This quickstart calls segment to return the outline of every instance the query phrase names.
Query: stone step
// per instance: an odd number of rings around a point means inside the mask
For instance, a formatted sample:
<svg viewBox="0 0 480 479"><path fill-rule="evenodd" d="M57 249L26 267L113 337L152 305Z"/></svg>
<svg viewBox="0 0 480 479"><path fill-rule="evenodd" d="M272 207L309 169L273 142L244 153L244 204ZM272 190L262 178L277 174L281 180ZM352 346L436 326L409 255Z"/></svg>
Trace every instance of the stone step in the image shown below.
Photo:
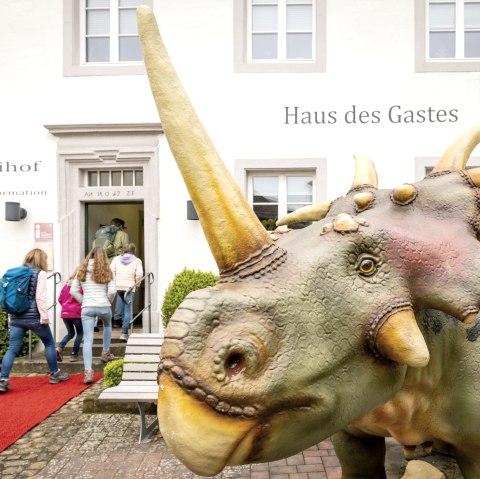
<svg viewBox="0 0 480 479"><path fill-rule="evenodd" d="M116 356L124 356L126 346L126 342L121 342L112 340L110 344L110 352ZM100 357L103 347L101 342L97 343L94 343L92 349L92 355ZM63 358L68 360L71 353L73 344L72 345L72 340L62 351ZM82 348L80 348L80 355L82 352Z"/></svg>
<svg viewBox="0 0 480 479"><path fill-rule="evenodd" d="M29 373L48 374L48 367L43 350L33 352L31 361L28 356L16 358L12 369L12 373ZM69 362L73 341L72 339L63 351L63 360L59 365L60 369L72 374L84 372L82 349L80 349L79 357L77 362ZM103 333L101 329L100 332L96 332L94 336L94 343L92 349L93 358L92 361L92 368L97 372L103 372L103 369L106 364L100 358L102 350L102 341ZM116 358L120 358L124 357L127 342L120 341L121 329L115 328L112 332L112 337L110 347L110 351ZM140 329L133 332L144 332Z"/></svg>
<svg viewBox="0 0 480 479"><path fill-rule="evenodd" d="M26 357L16 358L16 359L12 368L12 374L21 373L49 374L48 366L43 353L41 357L37 356L33 356L31 361ZM59 368L63 371L65 371L71 374L83 373L84 371L83 357L80 354L78 362L69 362L68 359L58 364ZM103 372L103 369L107 363L102 362L99 357L94 357L92 360L92 369L96 372Z"/></svg>

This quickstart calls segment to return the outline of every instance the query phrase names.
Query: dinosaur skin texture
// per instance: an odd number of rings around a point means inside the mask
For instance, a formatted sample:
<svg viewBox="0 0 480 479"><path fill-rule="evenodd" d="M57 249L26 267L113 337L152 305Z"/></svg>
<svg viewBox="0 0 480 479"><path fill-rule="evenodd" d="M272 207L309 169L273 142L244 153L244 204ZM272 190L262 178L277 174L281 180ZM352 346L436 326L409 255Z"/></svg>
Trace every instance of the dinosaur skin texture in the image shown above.
<svg viewBox="0 0 480 479"><path fill-rule="evenodd" d="M268 236L217 154L191 106L166 53L150 9L138 7L139 31L152 90L169 144L194 202L221 276L216 286L191 293L174 313L166 330L158 373L159 390L158 413L161 432L168 446L195 473L207 476L217 474L227 465L272 461L289 456L332 436L344 478L384 479L385 436L392 436L410 451L419 444L430 450L433 441L445 442L456 457L465 479L480 478L480 323L477 319L480 305L479 192L480 172L465 169L466 160L480 140L480 124L446 151L431 175L419 182L389 190L377 190L375 169L363 158L348 194L316 209L311 227Z"/></svg>

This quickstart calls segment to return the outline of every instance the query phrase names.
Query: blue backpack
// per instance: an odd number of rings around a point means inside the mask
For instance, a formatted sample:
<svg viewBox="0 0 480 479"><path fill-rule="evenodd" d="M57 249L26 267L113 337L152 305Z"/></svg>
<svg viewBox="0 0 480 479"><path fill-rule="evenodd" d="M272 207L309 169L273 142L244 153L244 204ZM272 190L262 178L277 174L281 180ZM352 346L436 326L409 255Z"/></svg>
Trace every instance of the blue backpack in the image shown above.
<svg viewBox="0 0 480 479"><path fill-rule="evenodd" d="M28 297L28 290L30 281L32 274L32 270L26 266L17 267L7 270L2 279L0 285L0 307L9 313L17 315L26 312L30 307L30 301Z"/></svg>

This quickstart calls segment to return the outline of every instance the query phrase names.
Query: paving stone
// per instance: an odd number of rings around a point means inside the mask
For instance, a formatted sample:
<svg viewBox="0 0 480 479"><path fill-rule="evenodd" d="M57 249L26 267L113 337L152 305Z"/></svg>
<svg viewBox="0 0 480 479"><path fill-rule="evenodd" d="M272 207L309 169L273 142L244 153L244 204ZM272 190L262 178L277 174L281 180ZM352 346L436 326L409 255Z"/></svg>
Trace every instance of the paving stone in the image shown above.
<svg viewBox="0 0 480 479"><path fill-rule="evenodd" d="M328 479L341 479L342 473L341 468L339 467L326 467L325 470Z"/></svg>
<svg viewBox="0 0 480 479"><path fill-rule="evenodd" d="M270 477L269 471L267 470L263 471L258 471L252 472L251 477L251 479L269 479Z"/></svg>
<svg viewBox="0 0 480 479"><path fill-rule="evenodd" d="M328 479L326 473L324 472L316 472L312 473L308 473L308 479Z"/></svg>
<svg viewBox="0 0 480 479"><path fill-rule="evenodd" d="M47 464L47 462L46 461L42 461L40 462L33 462L28 465L29 469L39 470L44 468Z"/></svg>
<svg viewBox="0 0 480 479"><path fill-rule="evenodd" d="M302 465L306 463L302 454L298 454L287 458L287 464L290 465Z"/></svg>
<svg viewBox="0 0 480 479"><path fill-rule="evenodd" d="M15 474L21 470L19 467L6 467L2 472L2 474Z"/></svg>

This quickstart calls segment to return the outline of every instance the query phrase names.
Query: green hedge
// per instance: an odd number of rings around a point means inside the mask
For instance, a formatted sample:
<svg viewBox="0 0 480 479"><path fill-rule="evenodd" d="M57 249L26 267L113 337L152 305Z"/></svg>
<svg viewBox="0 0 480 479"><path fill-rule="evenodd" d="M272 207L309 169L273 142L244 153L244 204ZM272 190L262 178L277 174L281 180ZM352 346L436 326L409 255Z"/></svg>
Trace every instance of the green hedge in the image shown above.
<svg viewBox="0 0 480 479"><path fill-rule="evenodd" d="M175 311L180 304L190 292L210 286L213 286L219 279L219 277L210 272L206 272L198 270L193 270L185 268L182 271L174 276L173 280L166 289L164 300L162 306L162 317L164 325L166 326Z"/></svg>
<svg viewBox="0 0 480 479"><path fill-rule="evenodd" d="M0 308L0 360L2 359L9 346L9 333L7 329L8 325L6 312ZM26 334L23 341L22 347L20 351L16 356L26 356L28 353L28 334ZM38 343L39 339L35 334L32 334L32 350L37 343Z"/></svg>
<svg viewBox="0 0 480 479"><path fill-rule="evenodd" d="M110 362L105 366L103 370L104 376L104 384L107 388L111 387L116 386L120 384L123 372L124 359L122 358Z"/></svg>

